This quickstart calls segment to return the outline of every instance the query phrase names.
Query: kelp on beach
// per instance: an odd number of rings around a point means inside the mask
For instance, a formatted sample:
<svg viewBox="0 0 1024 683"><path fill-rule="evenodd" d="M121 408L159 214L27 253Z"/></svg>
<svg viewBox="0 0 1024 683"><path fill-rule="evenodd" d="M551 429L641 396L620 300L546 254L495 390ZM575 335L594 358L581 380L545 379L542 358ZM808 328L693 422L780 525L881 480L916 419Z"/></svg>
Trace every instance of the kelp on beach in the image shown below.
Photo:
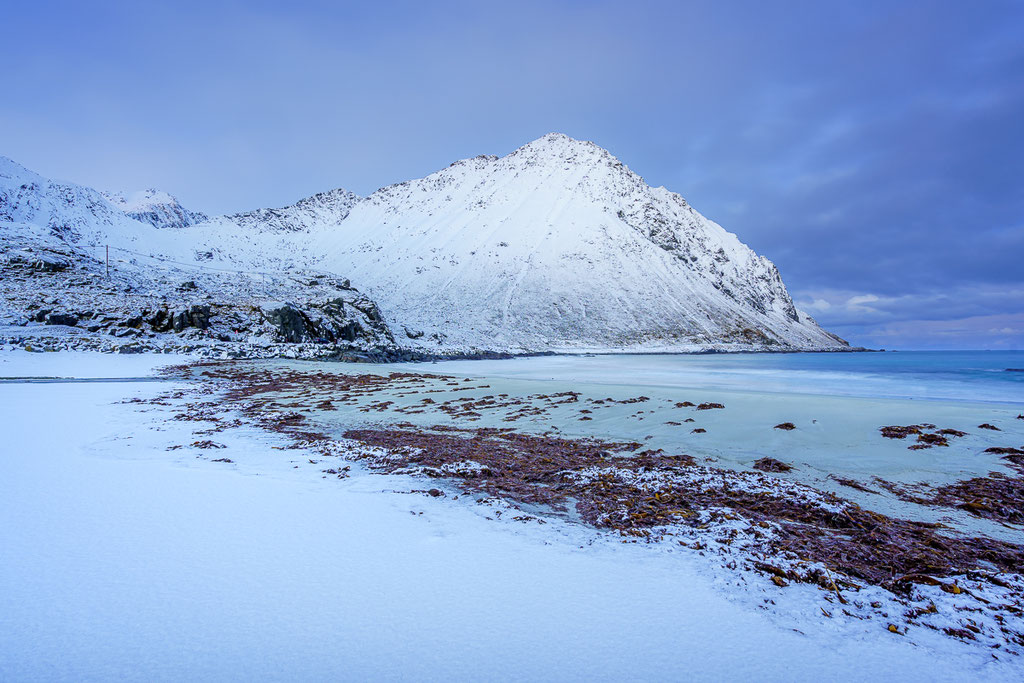
<svg viewBox="0 0 1024 683"><path fill-rule="evenodd" d="M431 396L473 389L478 395L491 387L480 382L445 376L403 372L349 374L214 363L195 366L188 371L218 382L224 391L219 401L192 406L196 418L216 421L218 412L235 408L247 419L326 456L339 455L381 472L408 474L446 483L430 489L432 495L450 494L500 500L531 513L520 517L555 515L633 539L663 540L679 536L681 544L699 551L710 543L744 549L750 568L767 574L778 586L790 581L816 583L846 603L845 593L872 584L909 599L920 587L938 587L946 593L965 593L964 579L1001 587L1013 600L1000 600L990 608L1001 616L1001 636L1006 646L1024 646L1024 633L1019 618L1024 608L1024 583L1017 574L1024 565L1024 545L980 536L958 535L942 524L908 520L871 511L838 496L779 476L792 465L765 457L747 471L711 465L688 454L646 448L642 442L567 437L552 431L530 434L513 426L523 416L544 414L554 406L586 406L584 416L606 404L646 404L648 397L587 399L575 391L521 396L498 393L442 399ZM1021 474L977 478L914 494L894 485L882 489L918 504L953 507L1008 523L1021 521ZM357 407L359 413L440 414L454 423L419 425L395 419L374 425L358 424L334 434L312 418L316 411L334 411L339 406ZM881 428L907 436L933 433L941 440L961 436L930 425ZM504 428L472 426L484 411L497 409L506 416ZM725 409L720 403L680 402L680 408ZM836 483L876 493L861 483L835 476ZM397 407L392 397L417 398Z"/></svg>

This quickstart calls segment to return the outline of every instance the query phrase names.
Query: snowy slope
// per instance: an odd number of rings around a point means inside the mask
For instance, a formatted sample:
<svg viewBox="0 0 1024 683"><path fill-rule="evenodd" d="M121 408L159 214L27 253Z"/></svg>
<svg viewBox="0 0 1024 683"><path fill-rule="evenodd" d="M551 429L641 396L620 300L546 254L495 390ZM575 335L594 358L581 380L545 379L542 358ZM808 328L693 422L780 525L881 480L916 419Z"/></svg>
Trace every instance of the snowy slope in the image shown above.
<svg viewBox="0 0 1024 683"><path fill-rule="evenodd" d="M361 199L357 194L338 188L302 199L292 206L276 209L258 209L254 211L221 217L215 222L228 223L248 229L259 231L284 232L307 232L316 228L321 229L329 228L339 225L347 216L352 207Z"/></svg>
<svg viewBox="0 0 1024 683"><path fill-rule="evenodd" d="M344 273L380 304L396 336L417 336L411 343L428 348L491 348L519 350L614 349L688 349L696 347L841 348L846 346L796 309L774 265L745 246L735 236L699 214L679 195L648 185L603 148L552 133L503 157L482 156L456 163L425 178L380 189L354 206L339 230L313 234L325 256L321 267Z"/></svg>
<svg viewBox="0 0 1024 683"><path fill-rule="evenodd" d="M0 225L20 224L26 227L25 233L44 234L69 242L93 239L99 235L123 235L128 239L134 233L142 230L143 226L127 215L99 192L76 185L47 179L4 157L0 157Z"/></svg>

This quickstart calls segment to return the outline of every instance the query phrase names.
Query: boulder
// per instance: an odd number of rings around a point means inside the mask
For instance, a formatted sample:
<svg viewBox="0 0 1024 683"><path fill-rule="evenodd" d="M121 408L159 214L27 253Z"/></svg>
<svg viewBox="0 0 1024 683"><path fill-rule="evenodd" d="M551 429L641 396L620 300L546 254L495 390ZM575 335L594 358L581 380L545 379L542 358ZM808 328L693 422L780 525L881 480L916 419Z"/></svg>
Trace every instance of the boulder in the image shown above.
<svg viewBox="0 0 1024 683"><path fill-rule="evenodd" d="M46 315L45 322L46 325L62 325L74 327L78 324L78 318L72 314L60 313L51 313Z"/></svg>
<svg viewBox="0 0 1024 683"><path fill-rule="evenodd" d="M172 325L175 332L180 332L189 327L205 330L209 327L209 323L211 310L209 305L194 305L187 309L172 314Z"/></svg>
<svg viewBox="0 0 1024 683"><path fill-rule="evenodd" d="M276 308L263 311L265 319L276 328L278 334L284 341L296 343L314 338L310 331L311 325L309 319L305 314L292 304L286 303Z"/></svg>

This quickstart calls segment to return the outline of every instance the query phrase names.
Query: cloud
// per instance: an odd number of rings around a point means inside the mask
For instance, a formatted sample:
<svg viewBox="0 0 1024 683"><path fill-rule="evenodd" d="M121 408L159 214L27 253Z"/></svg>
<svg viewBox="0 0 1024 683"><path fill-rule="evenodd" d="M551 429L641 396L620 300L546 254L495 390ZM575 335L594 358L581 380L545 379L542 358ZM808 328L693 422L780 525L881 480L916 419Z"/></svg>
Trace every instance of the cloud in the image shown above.
<svg viewBox="0 0 1024 683"><path fill-rule="evenodd" d="M831 290L803 292L795 298L798 307L812 314L821 325L836 332L856 345L873 346L895 346L906 349L919 348L1024 348L1024 288L1008 289L992 286L958 286L942 292L885 296Z"/></svg>
<svg viewBox="0 0 1024 683"><path fill-rule="evenodd" d="M865 345L876 348L934 350L971 349L1007 350L1024 348L1024 314L998 314L987 316L976 316L947 320L906 321L886 324L860 332Z"/></svg>

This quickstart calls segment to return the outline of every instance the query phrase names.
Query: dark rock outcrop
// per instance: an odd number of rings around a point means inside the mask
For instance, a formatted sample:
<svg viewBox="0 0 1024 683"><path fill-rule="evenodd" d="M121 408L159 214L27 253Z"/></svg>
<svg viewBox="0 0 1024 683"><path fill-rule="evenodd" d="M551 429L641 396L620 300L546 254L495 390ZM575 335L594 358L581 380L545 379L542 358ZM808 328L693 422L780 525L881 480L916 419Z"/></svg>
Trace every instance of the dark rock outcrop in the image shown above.
<svg viewBox="0 0 1024 683"><path fill-rule="evenodd" d="M373 340L382 338L394 342L375 305L368 300L359 299L354 301L336 298L320 303L309 303L302 305L286 302L273 308L262 309L263 318L276 328L279 338L283 341L294 343L306 342L351 343L361 339Z"/></svg>
<svg viewBox="0 0 1024 683"><path fill-rule="evenodd" d="M64 313L50 313L45 316L45 324L50 325L63 325L72 327L77 326L79 320L75 315Z"/></svg>

